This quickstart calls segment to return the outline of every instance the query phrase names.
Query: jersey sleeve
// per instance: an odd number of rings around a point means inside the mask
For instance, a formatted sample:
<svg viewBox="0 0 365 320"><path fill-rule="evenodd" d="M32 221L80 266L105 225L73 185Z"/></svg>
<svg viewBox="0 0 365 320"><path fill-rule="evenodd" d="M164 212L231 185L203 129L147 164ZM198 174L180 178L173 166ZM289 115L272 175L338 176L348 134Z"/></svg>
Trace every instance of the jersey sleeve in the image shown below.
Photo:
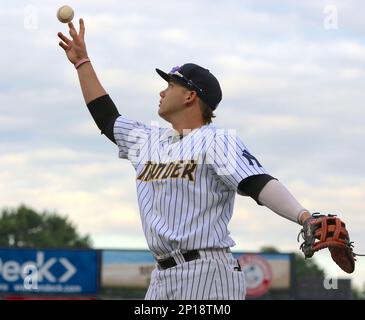
<svg viewBox="0 0 365 320"><path fill-rule="evenodd" d="M262 165L257 158L253 156L241 140L236 136L230 133L221 134L214 139L210 147L207 151L207 159L208 163L218 178L222 180L229 188L239 192L238 187L241 181L248 177L261 174L265 174L266 172Z"/></svg>
<svg viewBox="0 0 365 320"><path fill-rule="evenodd" d="M123 116L119 116L116 120L114 124L114 137L117 145L119 149L119 157L122 158L131 160L133 163L133 158L138 156L141 146L148 138L151 131L151 127L137 121L128 119Z"/></svg>

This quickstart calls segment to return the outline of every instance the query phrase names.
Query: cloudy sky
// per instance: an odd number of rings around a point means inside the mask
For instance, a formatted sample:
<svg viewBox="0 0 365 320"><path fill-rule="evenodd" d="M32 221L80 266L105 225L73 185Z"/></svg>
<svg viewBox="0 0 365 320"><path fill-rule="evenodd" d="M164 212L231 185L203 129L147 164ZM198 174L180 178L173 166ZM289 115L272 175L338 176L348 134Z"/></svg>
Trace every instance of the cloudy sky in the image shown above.
<svg viewBox="0 0 365 320"><path fill-rule="evenodd" d="M304 206L312 211L339 214L346 222L358 252L365 251L364 179L365 127L365 23L363 17L365 2L358 0L305 1L243 0L214 1L210 0L159 0L158 7L154 1L81 0L67 2L76 10L75 21L82 16L85 20L88 52L101 81L114 100L122 114L149 124L158 121L161 126L168 126L157 115L159 93L166 84L154 71L155 66L165 70L186 62L198 63L208 68L220 79L224 98L217 111L216 125L235 130L251 151L272 175L280 179ZM118 159L117 148L99 133L84 104L75 70L58 45L57 31L67 32L67 27L56 20L56 10L65 3L58 1L19 1L3 3L0 13L1 42L0 83L0 208L15 207L22 203L41 211L50 210L69 216L82 234L90 234L97 248L147 248L140 224L134 180L134 170L128 162ZM282 251L298 251L297 235L299 226L280 217L248 198L238 196L230 229L237 244L236 250L255 251L270 244ZM315 259L331 277L348 277L330 260L328 252L320 252ZM357 285L363 287L365 283L365 258L360 258L352 278Z"/></svg>

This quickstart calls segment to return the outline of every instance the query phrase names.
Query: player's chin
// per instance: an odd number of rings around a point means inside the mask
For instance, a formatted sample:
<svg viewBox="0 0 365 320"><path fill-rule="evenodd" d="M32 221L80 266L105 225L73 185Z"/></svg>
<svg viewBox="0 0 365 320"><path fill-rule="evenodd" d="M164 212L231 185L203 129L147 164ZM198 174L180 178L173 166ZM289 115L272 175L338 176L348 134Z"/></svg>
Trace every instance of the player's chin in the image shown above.
<svg viewBox="0 0 365 320"><path fill-rule="evenodd" d="M165 117L167 113L160 104L159 110L158 108L158 113L160 117L165 118Z"/></svg>

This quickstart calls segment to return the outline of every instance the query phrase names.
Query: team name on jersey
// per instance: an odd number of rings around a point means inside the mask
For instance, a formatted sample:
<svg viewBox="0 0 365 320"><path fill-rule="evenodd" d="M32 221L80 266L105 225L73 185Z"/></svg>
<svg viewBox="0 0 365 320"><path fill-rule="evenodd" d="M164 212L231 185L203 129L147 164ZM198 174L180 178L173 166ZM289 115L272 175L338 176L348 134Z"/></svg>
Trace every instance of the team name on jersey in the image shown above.
<svg viewBox="0 0 365 320"><path fill-rule="evenodd" d="M194 181L197 165L197 160L180 160L168 163L154 163L149 161L145 164L143 170L136 180L140 180L146 182L157 180L175 179L177 178L186 179L190 181Z"/></svg>

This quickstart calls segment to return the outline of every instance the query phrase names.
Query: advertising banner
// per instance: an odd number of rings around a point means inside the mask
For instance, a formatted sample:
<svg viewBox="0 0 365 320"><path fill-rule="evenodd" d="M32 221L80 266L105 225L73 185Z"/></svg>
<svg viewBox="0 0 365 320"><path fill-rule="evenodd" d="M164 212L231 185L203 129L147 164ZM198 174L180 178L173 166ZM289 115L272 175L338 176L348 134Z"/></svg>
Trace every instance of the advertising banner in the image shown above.
<svg viewBox="0 0 365 320"><path fill-rule="evenodd" d="M278 253L269 254L261 253L254 253L232 252L234 258L238 260L246 277L247 297L258 297L264 295L271 289L289 289L291 285L291 274L292 254ZM145 250L104 250L102 254L102 265L101 286L106 287L145 288L149 286L151 272L155 267L155 261L151 253Z"/></svg>
<svg viewBox="0 0 365 320"><path fill-rule="evenodd" d="M64 294L93 295L97 294L99 286L99 252L94 250L86 250L28 249L20 249L0 248L0 293L23 294Z"/></svg>

